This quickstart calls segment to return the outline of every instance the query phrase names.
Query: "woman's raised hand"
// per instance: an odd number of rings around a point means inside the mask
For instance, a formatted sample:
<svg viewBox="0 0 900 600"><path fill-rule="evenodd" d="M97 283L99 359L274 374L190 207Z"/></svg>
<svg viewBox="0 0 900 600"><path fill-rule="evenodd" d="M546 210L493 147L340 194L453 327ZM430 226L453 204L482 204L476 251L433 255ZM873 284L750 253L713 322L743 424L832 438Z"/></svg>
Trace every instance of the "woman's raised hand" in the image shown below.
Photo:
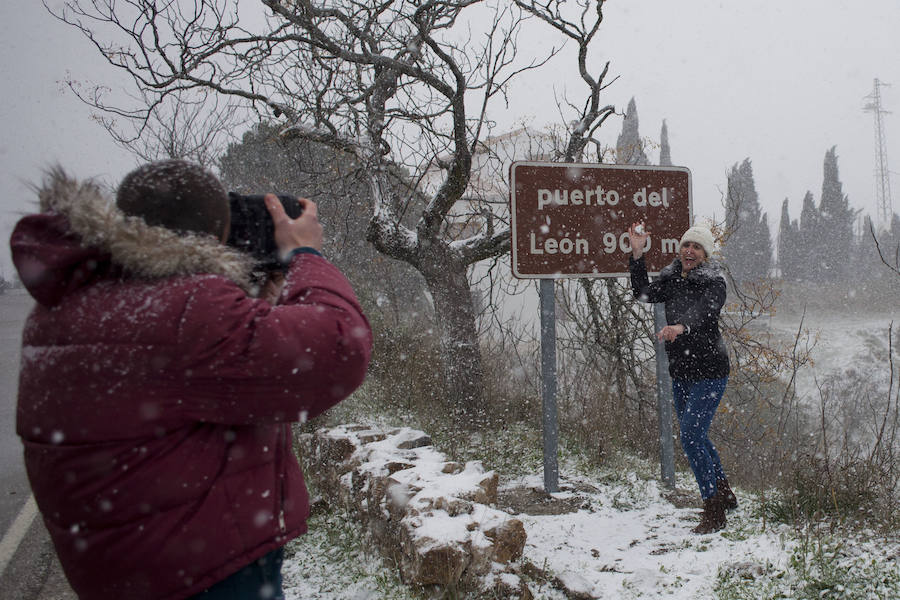
<svg viewBox="0 0 900 600"><path fill-rule="evenodd" d="M636 260L640 259L643 253L646 242L649 237L649 233L645 231L643 222L638 223L633 223L628 230L629 239L632 250L632 257Z"/></svg>

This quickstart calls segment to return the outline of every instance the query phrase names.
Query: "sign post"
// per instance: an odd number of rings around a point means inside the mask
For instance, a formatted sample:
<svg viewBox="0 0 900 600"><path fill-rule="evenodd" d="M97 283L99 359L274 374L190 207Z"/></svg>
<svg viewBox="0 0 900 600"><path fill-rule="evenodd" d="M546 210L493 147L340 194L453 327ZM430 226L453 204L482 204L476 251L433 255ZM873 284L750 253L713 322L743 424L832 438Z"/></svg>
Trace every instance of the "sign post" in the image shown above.
<svg viewBox="0 0 900 600"><path fill-rule="evenodd" d="M644 251L648 272L654 276L678 255L680 236L690 226L692 214L690 172L687 168L518 161L510 166L510 203L512 272L515 277L541 279L542 396L544 441L544 479L546 492L557 491L557 452L555 318L554 279L585 277L624 277L629 275L626 267L631 250L627 230L632 223L643 222L651 234ZM660 428L660 456L663 483L674 485L674 456L671 423L671 390L662 342L656 344L658 409ZM660 306L654 312L657 331L666 323Z"/></svg>
<svg viewBox="0 0 900 600"><path fill-rule="evenodd" d="M558 430L556 396L557 386L556 359L555 296L555 280L545 278L540 280L541 353L542 380L541 384L542 398L543 461L544 469L544 489L549 493L558 492Z"/></svg>
<svg viewBox="0 0 900 600"><path fill-rule="evenodd" d="M672 490L675 486L674 459L674 441L672 423L673 394L672 383L668 368L668 363L665 351L665 342L661 340L655 340L655 367L657 379L657 407L659 431L661 478L664 485ZM666 325L665 310L662 304L656 303L653 308L654 316L654 331L659 331Z"/></svg>

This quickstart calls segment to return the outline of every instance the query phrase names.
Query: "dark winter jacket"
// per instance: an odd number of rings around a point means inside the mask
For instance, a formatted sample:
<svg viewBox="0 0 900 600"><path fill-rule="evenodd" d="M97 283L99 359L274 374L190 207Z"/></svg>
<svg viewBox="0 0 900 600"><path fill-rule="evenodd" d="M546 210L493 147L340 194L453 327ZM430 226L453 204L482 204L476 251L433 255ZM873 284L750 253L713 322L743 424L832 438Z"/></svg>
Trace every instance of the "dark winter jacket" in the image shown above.
<svg viewBox="0 0 900 600"><path fill-rule="evenodd" d="M726 298L726 280L718 264L710 261L705 261L683 275L681 262L678 258L661 270L659 279L651 283L648 277L644 257L638 260L628 259L634 297L640 301L654 303L665 302L666 323L670 325L682 324L691 330L665 343L669 364L669 373L673 379L684 379L694 381L727 377L730 370L728 354L718 326L719 315Z"/></svg>
<svg viewBox="0 0 900 600"><path fill-rule="evenodd" d="M309 497L294 453L289 423L311 418L345 398L362 382L370 355L371 331L348 281L328 260L310 253L293 257L282 294L275 305L247 295L247 258L209 237L186 237L123 215L92 184L78 184L55 171L41 192L42 214L28 215L17 224L11 239L13 258L23 282L37 302L24 327L17 419L31 487L69 582L82 599L179 599L193 595L305 532Z"/></svg>

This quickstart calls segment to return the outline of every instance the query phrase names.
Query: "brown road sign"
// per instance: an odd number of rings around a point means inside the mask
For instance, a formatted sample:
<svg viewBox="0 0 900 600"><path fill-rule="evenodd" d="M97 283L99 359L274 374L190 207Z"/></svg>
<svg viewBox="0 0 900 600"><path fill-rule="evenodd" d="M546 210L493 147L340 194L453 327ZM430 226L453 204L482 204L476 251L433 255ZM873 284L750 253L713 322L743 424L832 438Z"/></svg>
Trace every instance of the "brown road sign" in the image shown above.
<svg viewBox="0 0 900 600"><path fill-rule="evenodd" d="M519 278L608 277L628 275L628 257L631 250L626 232L632 223L643 221L650 236L645 254L649 272L657 273L677 256L679 238L691 224L692 214L690 171L684 167L658 167L519 161L510 166L510 200L513 274Z"/></svg>

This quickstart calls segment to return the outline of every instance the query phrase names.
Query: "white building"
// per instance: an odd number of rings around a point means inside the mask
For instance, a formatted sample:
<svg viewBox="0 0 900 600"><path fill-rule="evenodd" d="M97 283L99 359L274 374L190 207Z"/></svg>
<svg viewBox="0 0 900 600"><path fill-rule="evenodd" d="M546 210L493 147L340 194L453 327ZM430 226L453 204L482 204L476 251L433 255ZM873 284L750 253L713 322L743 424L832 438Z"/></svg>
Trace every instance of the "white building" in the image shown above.
<svg viewBox="0 0 900 600"><path fill-rule="evenodd" d="M561 138L552 132L538 131L524 127L504 134L488 138L479 144L472 157L471 177L466 195L455 204L448 215L448 237L461 240L482 230L488 217L494 219L494 229L509 228L509 170L514 160L551 161L560 156ZM512 277L509 254L497 259L482 261L472 267L470 275L477 308L485 309L492 304L495 308L493 318L486 321L486 327L514 319L520 321L524 327L536 326L539 322L538 280L519 280ZM425 194L434 194L446 176L446 170L435 166L425 172L421 185Z"/></svg>

